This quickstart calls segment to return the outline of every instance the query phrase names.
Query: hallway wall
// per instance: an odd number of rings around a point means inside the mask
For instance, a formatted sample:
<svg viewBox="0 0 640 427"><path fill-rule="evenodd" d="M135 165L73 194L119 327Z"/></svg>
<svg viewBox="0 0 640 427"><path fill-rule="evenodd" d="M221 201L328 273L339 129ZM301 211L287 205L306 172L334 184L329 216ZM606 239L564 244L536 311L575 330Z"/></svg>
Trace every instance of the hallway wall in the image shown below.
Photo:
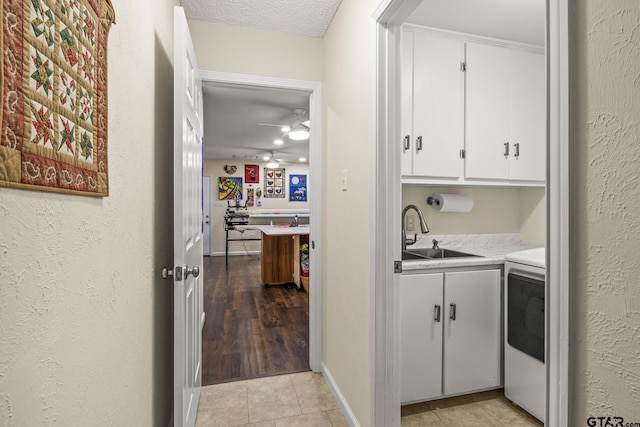
<svg viewBox="0 0 640 427"><path fill-rule="evenodd" d="M640 127L640 93L638 82L640 71L640 41L637 30L640 25L640 3L636 0L621 0L614 2L589 0L575 2L575 68L575 123L575 170L573 183L575 192L575 218L574 334L572 338L574 394L572 400L575 417L573 425L586 425L589 416L622 416L625 423L640 422L640 315L640 261L640 192L638 168L640 157L638 134Z"/></svg>
<svg viewBox="0 0 640 427"><path fill-rule="evenodd" d="M172 116L173 54L173 7L179 0L113 0L117 22L111 27L108 53L109 115L109 163L110 195L106 199L0 188L0 425L32 426L73 425L93 426L116 425L168 425L172 409L172 295L171 285L160 278L160 267L172 263L172 172Z"/></svg>
<svg viewBox="0 0 640 427"><path fill-rule="evenodd" d="M371 426L371 398L373 386L371 382L371 306L370 247L376 243L371 240L371 151L372 107L374 98L374 55L375 39L374 22L371 17L379 1L375 0L343 0L325 36L324 98L325 106L325 220L324 253L325 305L331 309L330 314L325 316L323 326L326 345L323 349L323 359L348 402L360 426ZM346 169L348 189L343 191L340 177Z"/></svg>

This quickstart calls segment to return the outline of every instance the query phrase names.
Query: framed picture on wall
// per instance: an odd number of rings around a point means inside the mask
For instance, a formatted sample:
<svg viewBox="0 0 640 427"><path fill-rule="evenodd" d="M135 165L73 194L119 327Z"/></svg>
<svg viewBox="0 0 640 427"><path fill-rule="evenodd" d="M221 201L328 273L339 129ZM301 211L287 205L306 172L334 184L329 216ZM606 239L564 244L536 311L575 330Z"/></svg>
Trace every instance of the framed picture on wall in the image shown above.
<svg viewBox="0 0 640 427"><path fill-rule="evenodd" d="M264 193L264 198L285 198L285 168L265 168Z"/></svg>
<svg viewBox="0 0 640 427"><path fill-rule="evenodd" d="M219 177L218 188L218 196L219 200L233 200L235 199L242 200L243 196L243 182L241 177Z"/></svg>
<svg viewBox="0 0 640 427"><path fill-rule="evenodd" d="M289 177L289 201L296 202L307 202L307 176L298 174L291 174Z"/></svg>
<svg viewBox="0 0 640 427"><path fill-rule="evenodd" d="M258 184L260 180L259 181L259 176L260 166L258 165L245 165L245 174L244 178L246 184Z"/></svg>

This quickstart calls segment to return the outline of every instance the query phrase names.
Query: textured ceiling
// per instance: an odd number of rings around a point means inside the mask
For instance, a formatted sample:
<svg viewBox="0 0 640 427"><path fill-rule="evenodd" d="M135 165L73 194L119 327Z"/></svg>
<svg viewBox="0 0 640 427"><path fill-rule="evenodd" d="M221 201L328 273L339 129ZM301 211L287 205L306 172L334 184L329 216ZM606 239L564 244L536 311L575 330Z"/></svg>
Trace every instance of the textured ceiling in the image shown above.
<svg viewBox="0 0 640 427"><path fill-rule="evenodd" d="M323 37L339 5L342 0L180 0L188 19L218 22L238 26L295 34L319 38Z"/></svg>

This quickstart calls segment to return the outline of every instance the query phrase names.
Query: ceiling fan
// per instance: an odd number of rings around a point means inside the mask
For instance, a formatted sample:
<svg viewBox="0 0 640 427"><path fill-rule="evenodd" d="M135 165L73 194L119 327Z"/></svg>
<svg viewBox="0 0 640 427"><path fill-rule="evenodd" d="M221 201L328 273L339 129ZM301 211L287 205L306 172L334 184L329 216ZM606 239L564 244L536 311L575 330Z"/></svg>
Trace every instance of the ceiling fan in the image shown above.
<svg viewBox="0 0 640 427"><path fill-rule="evenodd" d="M283 153L276 152L272 150L264 151L265 148L251 147L252 150L255 150L256 154L252 154L239 156L233 155L234 158L245 160L259 161L263 161L267 162L267 167L273 168L278 167L279 164L290 164L282 155Z"/></svg>
<svg viewBox="0 0 640 427"><path fill-rule="evenodd" d="M299 141L306 140L309 138L310 130L310 120L303 121L299 118L305 114L305 110L297 108L293 110L293 112L295 119L291 125L285 124L257 123L258 125L265 126L271 126L280 127L283 133L281 138L288 137L292 140Z"/></svg>

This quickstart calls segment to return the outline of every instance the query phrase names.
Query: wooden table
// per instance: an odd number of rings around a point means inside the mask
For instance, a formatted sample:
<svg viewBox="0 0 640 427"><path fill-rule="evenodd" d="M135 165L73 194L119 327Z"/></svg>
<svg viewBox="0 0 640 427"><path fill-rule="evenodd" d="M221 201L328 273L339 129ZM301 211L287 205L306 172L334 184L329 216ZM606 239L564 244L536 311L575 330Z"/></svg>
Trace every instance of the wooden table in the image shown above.
<svg viewBox="0 0 640 427"><path fill-rule="evenodd" d="M282 227L266 225L250 225L246 226L238 226L237 229L259 229L262 233L262 243L261 270L262 282L266 285L274 284L293 283L299 288L301 286L300 275L300 244L308 242L309 229L309 225L303 225L296 227Z"/></svg>

